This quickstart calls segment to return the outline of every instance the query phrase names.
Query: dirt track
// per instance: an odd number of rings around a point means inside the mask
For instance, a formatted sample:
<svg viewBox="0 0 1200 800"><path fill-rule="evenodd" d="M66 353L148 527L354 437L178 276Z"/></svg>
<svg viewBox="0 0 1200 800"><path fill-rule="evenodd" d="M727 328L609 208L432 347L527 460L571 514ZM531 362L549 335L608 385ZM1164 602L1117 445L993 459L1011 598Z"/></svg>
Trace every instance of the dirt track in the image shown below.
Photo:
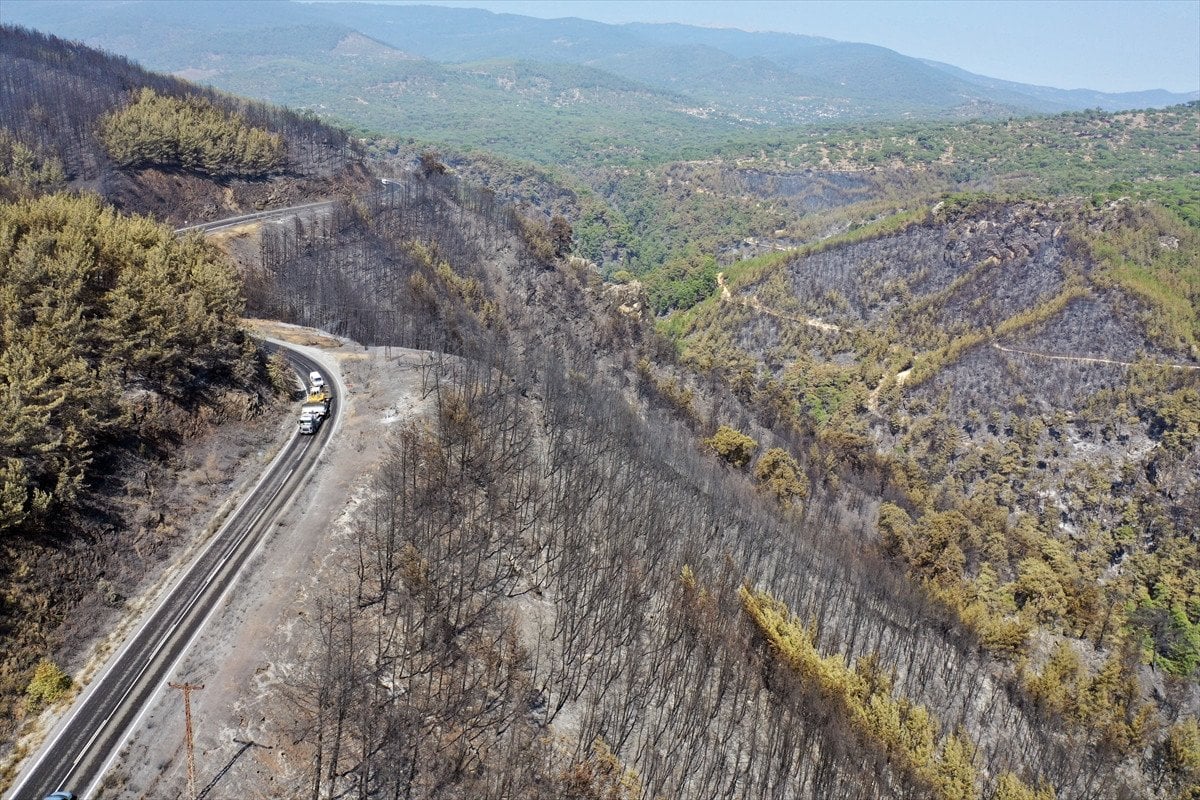
<svg viewBox="0 0 1200 800"><path fill-rule="evenodd" d="M801 318L787 315L763 305L756 295L750 295L749 297L737 299L741 304L752 308L760 313L801 324L827 332L838 333L843 329L837 325L829 323L814 317L807 317ZM723 301L734 301L733 296L724 279L724 272L717 274L717 281L721 291L721 297Z"/></svg>
<svg viewBox="0 0 1200 800"><path fill-rule="evenodd" d="M993 343L993 347L999 351L1044 359L1083 363L1092 363L1124 366L1129 367L1138 366L1139 362L1131 362L1091 356L1081 356L1046 353L1008 347ZM1200 365L1190 365L1160 362L1145 362L1146 364L1165 369L1200 370Z"/></svg>

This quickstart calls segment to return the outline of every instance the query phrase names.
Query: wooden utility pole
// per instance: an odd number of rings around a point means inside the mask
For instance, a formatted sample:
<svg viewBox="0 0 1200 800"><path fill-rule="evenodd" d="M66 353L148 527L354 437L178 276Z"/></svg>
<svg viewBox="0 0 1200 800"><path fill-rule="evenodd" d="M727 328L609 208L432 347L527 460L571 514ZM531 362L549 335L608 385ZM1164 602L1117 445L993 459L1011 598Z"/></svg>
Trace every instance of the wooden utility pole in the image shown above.
<svg viewBox="0 0 1200 800"><path fill-rule="evenodd" d="M189 795L192 800L196 800L195 768L193 742L193 730L190 703L190 692L204 689L204 684L177 683L170 682L168 687L182 690L185 704L185 729L188 763Z"/></svg>

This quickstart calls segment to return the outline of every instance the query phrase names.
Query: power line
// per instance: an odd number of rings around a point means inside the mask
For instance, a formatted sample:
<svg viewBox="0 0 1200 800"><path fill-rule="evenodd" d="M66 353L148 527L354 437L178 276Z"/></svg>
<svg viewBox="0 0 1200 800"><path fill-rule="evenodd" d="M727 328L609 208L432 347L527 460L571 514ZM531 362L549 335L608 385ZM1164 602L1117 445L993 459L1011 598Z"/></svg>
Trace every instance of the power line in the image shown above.
<svg viewBox="0 0 1200 800"><path fill-rule="evenodd" d="M193 731L190 700L190 692L205 689L203 684L178 683L170 682L168 687L182 690L184 699L185 711L185 731L188 761L189 795L192 800L196 800L195 769L193 739Z"/></svg>

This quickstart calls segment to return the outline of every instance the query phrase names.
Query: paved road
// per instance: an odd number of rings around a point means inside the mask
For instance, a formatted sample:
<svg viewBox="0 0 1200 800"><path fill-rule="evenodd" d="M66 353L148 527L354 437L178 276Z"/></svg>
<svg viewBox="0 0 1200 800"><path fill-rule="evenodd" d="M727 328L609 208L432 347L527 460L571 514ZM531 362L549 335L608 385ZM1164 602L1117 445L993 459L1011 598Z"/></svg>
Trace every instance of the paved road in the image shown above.
<svg viewBox="0 0 1200 800"><path fill-rule="evenodd" d="M80 793L93 788L109 766L145 708L168 680L183 679L172 672L222 596L236 581L241 568L310 472L335 426L338 410L335 396L331 414L315 436L294 435L267 470L259 482L157 608L109 662L51 734L42 750L28 762L8 796L12 800L37 800L62 787ZM282 347L287 358L302 376L321 367L298 352Z"/></svg>
<svg viewBox="0 0 1200 800"><path fill-rule="evenodd" d="M331 209L335 200L326 200L278 209L268 210L192 225L176 229L175 233L184 233L194 231L210 232L229 227L233 227L251 222L262 220L268 220L297 215L302 212L317 212Z"/></svg>

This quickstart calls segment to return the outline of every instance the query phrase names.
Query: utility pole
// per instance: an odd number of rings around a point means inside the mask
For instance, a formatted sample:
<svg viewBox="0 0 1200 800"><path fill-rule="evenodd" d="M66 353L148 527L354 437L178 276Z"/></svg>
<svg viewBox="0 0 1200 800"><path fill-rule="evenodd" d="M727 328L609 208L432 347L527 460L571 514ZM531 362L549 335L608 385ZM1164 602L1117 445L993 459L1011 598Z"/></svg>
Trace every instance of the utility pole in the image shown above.
<svg viewBox="0 0 1200 800"><path fill-rule="evenodd" d="M196 800L195 768L193 742L193 731L190 702L190 695L192 691L205 689L203 684L178 683L172 682L168 684L170 688L182 690L185 704L185 729L188 763L189 793L191 800Z"/></svg>

